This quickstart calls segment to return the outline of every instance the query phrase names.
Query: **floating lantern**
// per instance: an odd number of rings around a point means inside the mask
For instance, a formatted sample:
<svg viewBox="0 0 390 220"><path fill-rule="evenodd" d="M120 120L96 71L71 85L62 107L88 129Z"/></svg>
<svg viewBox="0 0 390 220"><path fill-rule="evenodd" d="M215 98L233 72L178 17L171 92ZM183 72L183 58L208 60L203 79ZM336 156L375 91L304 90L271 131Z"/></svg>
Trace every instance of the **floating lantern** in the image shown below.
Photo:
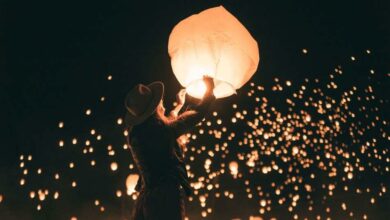
<svg viewBox="0 0 390 220"><path fill-rule="evenodd" d="M135 188L138 181L139 175L137 174L129 174L126 180L126 182L127 194L130 195L134 193L135 192Z"/></svg>
<svg viewBox="0 0 390 220"><path fill-rule="evenodd" d="M112 171L116 171L118 168L118 164L116 162L112 162L110 165L110 167Z"/></svg>
<svg viewBox="0 0 390 220"><path fill-rule="evenodd" d="M238 163L235 161L233 161L229 163L229 168L232 175L235 176L238 174Z"/></svg>
<svg viewBox="0 0 390 220"><path fill-rule="evenodd" d="M214 78L215 86L214 93L217 98L226 97L235 94L236 90L240 88L250 79L257 69L259 61L259 51L257 43L245 27L231 14L224 7L220 6L211 8L189 17L183 20L176 25L169 36L168 51L171 58L171 63L174 74L182 86L186 87L188 94L197 98L201 98L205 92L206 88L202 80L203 75L207 75Z"/></svg>

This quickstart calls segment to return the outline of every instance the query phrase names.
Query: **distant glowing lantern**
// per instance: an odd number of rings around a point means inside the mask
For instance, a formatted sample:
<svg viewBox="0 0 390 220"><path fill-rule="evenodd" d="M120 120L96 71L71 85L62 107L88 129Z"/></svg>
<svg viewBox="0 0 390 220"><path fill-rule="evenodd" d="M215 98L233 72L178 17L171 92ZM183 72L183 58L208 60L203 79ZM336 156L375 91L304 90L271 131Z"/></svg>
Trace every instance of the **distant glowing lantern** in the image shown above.
<svg viewBox="0 0 390 220"><path fill-rule="evenodd" d="M126 182L127 194L130 195L135 192L135 188L138 181L139 175L137 174L129 174L126 180Z"/></svg>
<svg viewBox="0 0 390 220"><path fill-rule="evenodd" d="M176 25L170 34L168 46L168 51L171 58L171 63L174 74L182 86L186 87L188 95L198 98L202 98L206 88L202 80L203 75L207 75L214 78L215 86L214 93L217 98L227 97L233 94L250 79L257 69L259 61L259 51L257 43L245 27L231 14L224 7L220 6L211 8L189 17L183 20Z"/></svg>
<svg viewBox="0 0 390 220"><path fill-rule="evenodd" d="M39 190L38 193L39 200L41 201L45 200L46 196L46 194L41 190Z"/></svg>
<svg viewBox="0 0 390 220"><path fill-rule="evenodd" d="M53 199L58 199L59 197L59 192L55 192L53 197L55 198Z"/></svg>
<svg viewBox="0 0 390 220"><path fill-rule="evenodd" d="M238 163L235 161L233 161L229 163L229 167L231 174L235 176L236 175L238 174Z"/></svg>
<svg viewBox="0 0 390 220"><path fill-rule="evenodd" d="M116 162L112 162L110 165L110 167L112 171L116 171L118 168L118 164Z"/></svg>

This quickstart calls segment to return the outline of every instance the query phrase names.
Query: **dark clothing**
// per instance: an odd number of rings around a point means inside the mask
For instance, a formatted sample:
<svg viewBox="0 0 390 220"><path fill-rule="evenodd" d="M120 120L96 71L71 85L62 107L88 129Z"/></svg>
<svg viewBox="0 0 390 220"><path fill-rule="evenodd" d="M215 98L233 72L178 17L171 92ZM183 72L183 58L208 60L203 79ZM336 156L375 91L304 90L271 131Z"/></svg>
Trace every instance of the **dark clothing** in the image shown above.
<svg viewBox="0 0 390 220"><path fill-rule="evenodd" d="M156 219L160 220L179 220L184 219L184 198L183 191L179 189L179 185L174 182L163 182L157 187L146 190L142 190L138 199L136 203L136 206L133 212L133 220L152 220Z"/></svg>
<svg viewBox="0 0 390 220"><path fill-rule="evenodd" d="M168 122L164 122L154 116L149 117L145 122L132 128L129 137L129 143L133 158L140 173L141 188L140 193L140 197L137 203L134 215L134 219L139 220L170 219L183 219L184 211L184 196L180 192L181 187L185 191L187 195L191 193L191 189L189 184L184 162L181 157L182 153L176 139L187 132L202 120L207 112L211 102L215 99L214 95L204 99L200 105L196 106L195 111L187 111L182 114L175 120Z"/></svg>

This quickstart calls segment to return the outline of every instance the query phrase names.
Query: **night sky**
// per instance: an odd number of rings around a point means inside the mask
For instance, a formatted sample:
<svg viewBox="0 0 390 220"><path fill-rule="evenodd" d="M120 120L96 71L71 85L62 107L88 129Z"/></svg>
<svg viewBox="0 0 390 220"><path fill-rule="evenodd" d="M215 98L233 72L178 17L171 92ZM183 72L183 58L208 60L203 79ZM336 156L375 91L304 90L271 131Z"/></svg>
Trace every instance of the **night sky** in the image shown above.
<svg viewBox="0 0 390 220"><path fill-rule="evenodd" d="M121 120L125 112L123 100L127 92L136 84L162 80L166 87L165 102L169 109L181 86L173 75L167 50L168 38L173 27L182 19L211 7L222 5L240 20L258 42L260 49L259 68L251 80L234 96L217 101L211 110L217 113L206 118L212 125L202 124L199 129L223 130L222 125L229 131L221 137L198 134L198 138L189 138L187 158L196 178L225 169L225 173L209 180L214 189L202 188L187 206L189 219L202 219L202 213L207 212L205 219L247 219L251 216L282 219L304 218L361 219L366 215L370 219L389 219L390 196L389 106L390 82L390 3L385 1L185 1L90 1L12 1L0 3L0 92L1 112L0 179L0 219L118 219L128 219L135 200L126 194L125 180L128 174L136 172L135 168L128 168L132 161L130 152L122 147L125 142ZM277 124L278 120L271 115L277 111L284 115L299 115L308 121L331 123L341 114L336 107L347 91L353 91L347 112L352 111L357 115L342 123L340 135L324 135L332 148L342 147L353 156L366 171L357 171L348 183L348 169L344 174L347 158L334 159L332 167L341 168L337 177L325 176L329 171L310 170L296 164L300 159L288 141L273 142L275 148L292 149L291 160L279 162L281 155L271 153L272 157L260 153L269 151L262 145L265 133L259 135L260 144L255 144L260 154L254 167L246 166L240 155L250 154L250 147L240 146L239 141L245 139L252 130L246 124L257 116L252 112L264 110L264 117ZM302 170L298 173L264 175L261 168L275 160L281 169ZM205 171L210 149L225 142L230 143L227 151L214 154L210 172ZM325 113L316 114L305 102L328 101L335 100ZM306 94L294 101L293 94L298 92L303 84L308 92L319 87L325 94ZM284 180L294 176L303 178L298 190L288 187ZM230 161L238 161L241 177L228 174ZM278 200L283 196L298 203L292 211L288 211L289 204L278 205ZM38 193L38 189L49 191L45 199L31 198L31 191ZM322 155L317 139L308 137L317 148L306 157ZM273 183L286 188L276 197ZM202 195L207 195L206 207L200 206ZM236 112L249 112L242 121ZM330 83L334 82L339 86L328 92ZM307 130L322 128L307 123ZM304 128L296 126L296 132L308 133ZM112 171L110 164L117 162L118 170ZM83 149L90 150L89 145L94 147L93 152L83 153ZM247 198L248 188L253 192L253 198ZM307 179L315 190L307 190ZM367 152L360 149L370 141ZM220 199L210 195L218 192L222 194ZM59 192L59 199L52 199L55 191ZM96 161L96 165L91 169L90 160ZM230 132L234 132L236 137L228 139ZM77 181L77 187L71 188L72 181ZM354 128L359 135L349 135ZM61 176L59 180L54 179L56 172ZM192 146L203 152L192 151ZM118 198L118 189L124 194ZM234 116L239 122L232 124ZM229 193L233 193L235 198L229 198ZM71 144L75 137L78 143ZM26 168L29 174L22 174ZM296 103L292 106L288 99Z"/></svg>

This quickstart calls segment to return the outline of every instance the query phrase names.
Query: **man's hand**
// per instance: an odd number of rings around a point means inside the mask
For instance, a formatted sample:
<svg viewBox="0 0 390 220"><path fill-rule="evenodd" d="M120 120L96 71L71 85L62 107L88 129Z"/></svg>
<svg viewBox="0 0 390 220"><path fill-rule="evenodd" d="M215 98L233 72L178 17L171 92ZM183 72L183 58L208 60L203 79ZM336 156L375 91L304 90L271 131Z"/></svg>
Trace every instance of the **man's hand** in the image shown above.
<svg viewBox="0 0 390 220"><path fill-rule="evenodd" d="M209 95L212 94L213 90L214 90L215 86L213 78L205 75L203 76L203 80L207 88L206 93L207 94Z"/></svg>
<svg viewBox="0 0 390 220"><path fill-rule="evenodd" d="M181 89L177 94L176 96L176 100L179 105L184 105L185 101L186 91L185 89Z"/></svg>

